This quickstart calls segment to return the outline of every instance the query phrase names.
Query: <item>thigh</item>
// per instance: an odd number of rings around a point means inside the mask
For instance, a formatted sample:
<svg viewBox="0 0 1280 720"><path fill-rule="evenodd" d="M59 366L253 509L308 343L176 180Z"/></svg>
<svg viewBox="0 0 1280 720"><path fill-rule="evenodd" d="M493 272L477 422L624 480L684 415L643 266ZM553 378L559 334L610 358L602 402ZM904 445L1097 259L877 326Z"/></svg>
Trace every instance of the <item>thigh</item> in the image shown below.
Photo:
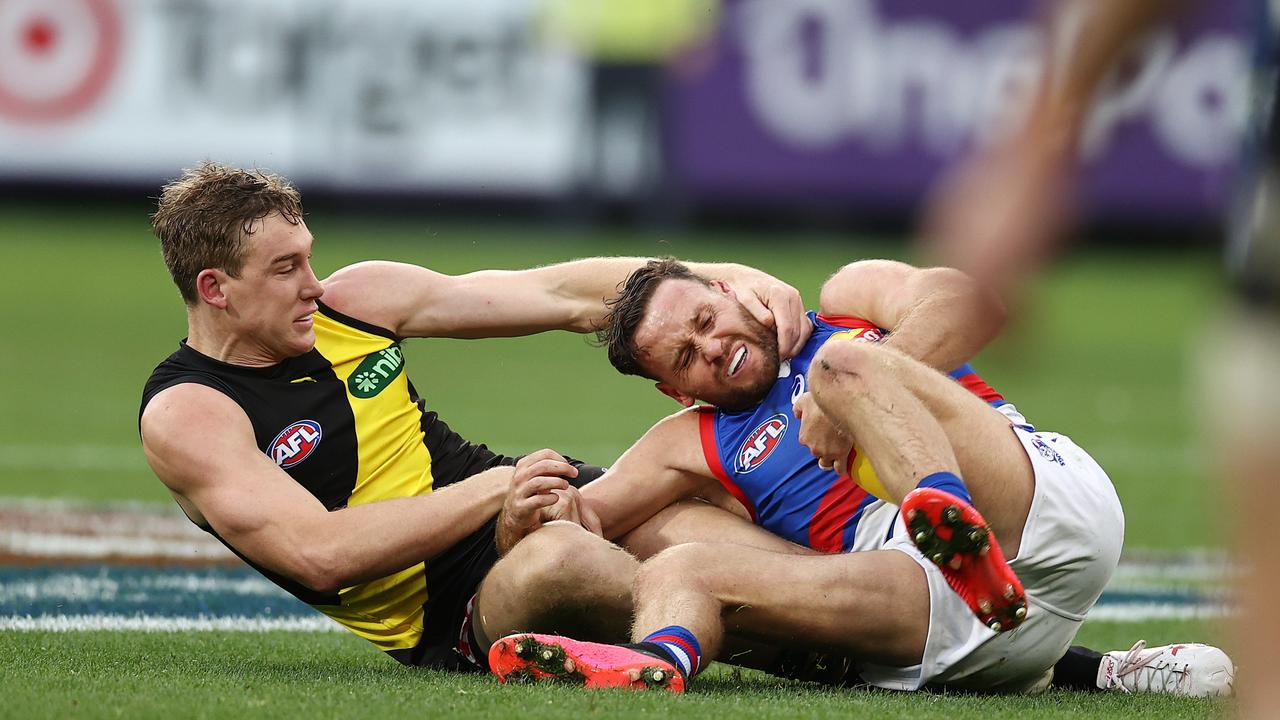
<svg viewBox="0 0 1280 720"><path fill-rule="evenodd" d="M730 543L783 554L818 554L815 550L792 543L754 524L750 520L711 503L696 499L677 502L664 509L619 540L620 544L642 561L674 545L696 542Z"/></svg>

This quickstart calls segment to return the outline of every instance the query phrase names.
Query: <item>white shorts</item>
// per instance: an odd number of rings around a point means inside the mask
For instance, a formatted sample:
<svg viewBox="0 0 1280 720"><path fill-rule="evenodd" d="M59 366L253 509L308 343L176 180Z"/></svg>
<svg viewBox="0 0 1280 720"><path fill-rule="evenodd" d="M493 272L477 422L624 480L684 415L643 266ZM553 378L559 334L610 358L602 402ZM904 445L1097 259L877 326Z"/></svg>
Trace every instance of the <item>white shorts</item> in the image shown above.
<svg viewBox="0 0 1280 720"><path fill-rule="evenodd" d="M1029 605L1027 618L1017 629L998 635L980 622L964 601L950 588L938 567L923 557L910 540L895 505L869 505L860 524L855 550L894 549L909 555L925 570L930 598L930 624L922 663L904 668L864 664L860 675L870 684L890 689L915 690L928 685L1010 692L1041 690L1050 681L1052 668L1069 647L1089 610L1093 607L1117 565L1123 543L1124 517L1114 486L1100 466L1068 437L1054 433L1037 433L1015 426L1013 430L1023 444L1034 469L1035 489L1018 556L1009 562L1025 587ZM884 541L892 522L892 537Z"/></svg>

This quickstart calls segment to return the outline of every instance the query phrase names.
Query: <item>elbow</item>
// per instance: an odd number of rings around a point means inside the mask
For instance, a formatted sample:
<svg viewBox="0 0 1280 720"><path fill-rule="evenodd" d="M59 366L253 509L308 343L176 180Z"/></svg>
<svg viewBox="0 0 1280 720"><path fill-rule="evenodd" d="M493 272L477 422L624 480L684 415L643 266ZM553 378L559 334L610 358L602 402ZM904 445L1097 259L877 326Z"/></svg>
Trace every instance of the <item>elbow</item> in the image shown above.
<svg viewBox="0 0 1280 720"><path fill-rule="evenodd" d="M973 287L973 294L977 308L976 314L982 318L987 340L993 339L1003 331L1009 321L1009 313L1006 305L996 289L988 287L980 287L974 279L968 278Z"/></svg>
<svg viewBox="0 0 1280 720"><path fill-rule="evenodd" d="M963 271L952 268L934 268L929 271L944 275L946 279L938 284L951 288L947 294L961 301L961 305L968 307L969 323L971 328L983 330L979 334L984 335L987 341L999 335L1008 322L1008 312L1003 300L995 288L985 287L977 280Z"/></svg>
<svg viewBox="0 0 1280 720"><path fill-rule="evenodd" d="M294 580L313 592L331 594L355 584L355 580L349 577L346 567L338 553L330 547L317 547L299 553L293 560L292 566L287 574Z"/></svg>

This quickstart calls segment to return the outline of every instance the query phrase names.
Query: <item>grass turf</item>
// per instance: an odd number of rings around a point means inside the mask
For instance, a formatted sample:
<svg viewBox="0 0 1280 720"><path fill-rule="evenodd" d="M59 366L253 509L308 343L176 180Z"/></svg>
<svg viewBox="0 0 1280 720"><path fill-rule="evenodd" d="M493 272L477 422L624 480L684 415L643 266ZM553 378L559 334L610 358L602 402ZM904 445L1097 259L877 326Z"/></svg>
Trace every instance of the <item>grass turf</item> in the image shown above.
<svg viewBox="0 0 1280 720"><path fill-rule="evenodd" d="M1229 701L1056 691L1036 696L983 696L960 694L908 694L858 689L833 689L775 679L759 673L714 664L684 696L587 690L558 686L503 686L487 676L453 674L400 667L353 636L342 634L240 633L144 634L94 633L0 633L0 691L5 699L0 717L29 718L92 717L181 717L204 718L285 717L471 717L497 720L576 717L607 718L749 716L753 719L873 717L952 720L1020 718L1169 717L1215 717L1230 709ZM1191 621L1135 624L1091 623L1081 632L1082 641L1102 650L1126 647L1141 633L1159 643L1211 634L1212 629Z"/></svg>

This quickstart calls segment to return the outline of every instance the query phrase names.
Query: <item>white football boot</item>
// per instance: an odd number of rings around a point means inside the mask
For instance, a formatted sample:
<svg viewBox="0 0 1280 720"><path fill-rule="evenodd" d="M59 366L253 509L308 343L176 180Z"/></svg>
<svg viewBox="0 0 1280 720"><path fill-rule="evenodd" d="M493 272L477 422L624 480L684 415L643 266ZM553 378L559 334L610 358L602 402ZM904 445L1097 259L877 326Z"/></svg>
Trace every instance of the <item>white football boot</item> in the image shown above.
<svg viewBox="0 0 1280 720"><path fill-rule="evenodd" d="M1231 660L1221 649L1203 644L1178 644L1147 648L1145 640L1140 640L1127 651L1111 651L1103 655L1097 679L1097 686L1104 690L1116 690L1132 693L1156 693L1187 697L1232 696L1235 668Z"/></svg>

